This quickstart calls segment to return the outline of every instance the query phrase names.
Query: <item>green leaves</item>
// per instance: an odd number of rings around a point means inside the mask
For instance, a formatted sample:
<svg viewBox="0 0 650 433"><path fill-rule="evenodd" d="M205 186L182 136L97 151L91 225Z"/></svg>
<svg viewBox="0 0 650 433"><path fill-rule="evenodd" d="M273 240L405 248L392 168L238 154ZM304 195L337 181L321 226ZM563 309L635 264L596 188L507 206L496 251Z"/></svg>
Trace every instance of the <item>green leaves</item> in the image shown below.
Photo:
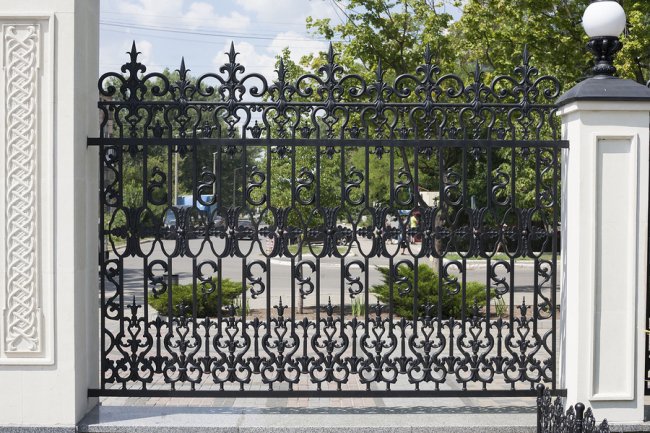
<svg viewBox="0 0 650 433"><path fill-rule="evenodd" d="M311 16L307 21L307 28L313 33L325 38L345 41L334 46L341 54L339 60L349 70L370 78L380 60L388 73L387 78L393 78L397 75L414 71L416 65L421 64L423 49L430 42L436 53L435 62L446 63L448 57L451 53L450 45L451 39L445 35L453 19L452 15L446 11L445 6L458 2L448 0L436 2L429 0L405 0L397 1L375 0L352 0L345 2L337 1L345 14L346 22L335 24L329 19L321 19Z"/></svg>
<svg viewBox="0 0 650 433"><path fill-rule="evenodd" d="M471 71L474 62L478 60L488 73L509 73L519 64L522 47L527 44L541 73L557 76L566 89L588 74L593 62L585 47L588 38L581 26L582 15L591 0L469 0L462 2L451 0L404 0L398 1L376 0L337 0L341 11L345 13L345 23L333 23L329 18L309 17L306 24L311 32L326 39L342 41L334 46L341 54L339 60L348 70L370 77L380 59L387 72L387 78L414 71L421 62L423 49L428 43L434 51L434 62L445 72ZM649 79L648 66L650 62L650 2L643 0L626 0L623 5L628 17L628 30L623 38L624 48L615 61L620 76L644 83ZM461 18L455 22L449 11L463 3ZM312 69L318 62L317 58L306 59L305 65Z"/></svg>
<svg viewBox="0 0 650 433"><path fill-rule="evenodd" d="M455 53L461 66L463 58L476 59L496 73L509 73L519 61L518 55L523 45L527 43L541 74L549 74L558 77L565 90L589 74L593 61L585 48L588 38L581 25L581 18L590 0L467 0L461 19L450 27L450 31L454 38ZM629 33L623 37L624 49L617 57L616 62L619 76L634 79L643 84L647 78L648 54L650 50L650 3L644 0L626 0L623 5L628 15Z"/></svg>

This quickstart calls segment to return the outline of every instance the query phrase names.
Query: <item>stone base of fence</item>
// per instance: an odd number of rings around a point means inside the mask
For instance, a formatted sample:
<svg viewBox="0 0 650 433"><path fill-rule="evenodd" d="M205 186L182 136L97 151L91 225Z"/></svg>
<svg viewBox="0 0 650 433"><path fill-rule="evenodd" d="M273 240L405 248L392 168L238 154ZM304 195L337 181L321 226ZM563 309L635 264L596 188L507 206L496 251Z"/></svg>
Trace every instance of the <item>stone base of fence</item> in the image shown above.
<svg viewBox="0 0 650 433"><path fill-rule="evenodd" d="M176 432L255 433L362 433L536 433L536 414L534 403L524 412L514 412L498 406L447 407L447 402L442 402L436 407L420 408L415 401L411 401L412 407L402 403L399 407L386 406L356 410L352 407L344 408L278 408L162 407L141 407L101 406L94 409L77 427L80 433L172 433ZM650 423L635 424L610 424L611 432L650 432Z"/></svg>

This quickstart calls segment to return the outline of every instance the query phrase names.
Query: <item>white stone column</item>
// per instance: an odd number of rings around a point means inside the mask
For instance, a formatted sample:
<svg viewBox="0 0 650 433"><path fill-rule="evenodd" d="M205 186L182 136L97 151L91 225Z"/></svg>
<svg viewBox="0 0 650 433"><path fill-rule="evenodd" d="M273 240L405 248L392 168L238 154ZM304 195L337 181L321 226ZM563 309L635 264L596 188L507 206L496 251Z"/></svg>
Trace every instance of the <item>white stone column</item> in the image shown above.
<svg viewBox="0 0 650 433"><path fill-rule="evenodd" d="M563 275L561 287L561 350L560 383L568 392L567 404L583 403L592 407L598 419L606 418L611 422L640 422L644 416L645 316L647 281L648 197L650 90L632 81L612 78L592 78L578 85L561 98L559 113L562 117L564 138L569 140L570 148L563 153L562 196L562 259Z"/></svg>
<svg viewBox="0 0 650 433"><path fill-rule="evenodd" d="M99 14L99 0L25 0L0 2L0 101L0 159L0 312L0 430L6 426L55 426L72 428L94 403L87 398L87 388L96 386L98 380L97 199L98 164L96 150L86 148L86 138L98 134L97 98Z"/></svg>

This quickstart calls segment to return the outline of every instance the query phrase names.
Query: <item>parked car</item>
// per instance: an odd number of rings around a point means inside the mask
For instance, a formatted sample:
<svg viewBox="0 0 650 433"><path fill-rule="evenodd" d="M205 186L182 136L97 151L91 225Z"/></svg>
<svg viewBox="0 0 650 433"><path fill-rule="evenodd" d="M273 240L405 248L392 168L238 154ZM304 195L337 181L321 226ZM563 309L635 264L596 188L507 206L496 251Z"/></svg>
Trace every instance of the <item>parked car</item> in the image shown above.
<svg viewBox="0 0 650 433"><path fill-rule="evenodd" d="M223 228L227 225L225 225L225 220L222 216L218 215L215 215L212 222L214 227L219 228Z"/></svg>
<svg viewBox="0 0 650 433"><path fill-rule="evenodd" d="M253 224L250 219L239 219L237 225L237 229L239 234L237 239L248 240L252 240L255 229Z"/></svg>
<svg viewBox="0 0 650 433"><path fill-rule="evenodd" d="M196 213L191 212L192 206L183 205L175 207L176 211L175 213L171 208L167 210L164 217L162 230L164 239L175 239L177 230L177 215L184 213L189 220L185 222L185 229L189 238L195 238L202 237L202 233L204 233L204 220L199 217L198 218ZM223 226L225 225L222 217L218 216L219 220L215 217L215 224Z"/></svg>
<svg viewBox="0 0 650 433"><path fill-rule="evenodd" d="M177 226L176 215L171 209L168 209L165 214L163 219L162 230L162 239L175 239L176 227Z"/></svg>

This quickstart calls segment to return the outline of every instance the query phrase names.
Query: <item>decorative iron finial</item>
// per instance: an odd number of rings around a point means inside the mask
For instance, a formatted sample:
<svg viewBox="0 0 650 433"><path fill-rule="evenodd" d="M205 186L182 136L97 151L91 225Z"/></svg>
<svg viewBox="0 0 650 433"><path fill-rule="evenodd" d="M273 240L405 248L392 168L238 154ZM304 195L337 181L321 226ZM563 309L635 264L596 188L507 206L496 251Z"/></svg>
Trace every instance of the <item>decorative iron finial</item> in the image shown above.
<svg viewBox="0 0 650 433"><path fill-rule="evenodd" d="M185 79L186 75L189 70L186 68L184 60L184 55L181 60L180 70L179 68L177 71L178 72L179 72L180 79L183 80Z"/></svg>
<svg viewBox="0 0 650 433"><path fill-rule="evenodd" d="M276 71L278 75L278 80L279 82L283 82L285 81L286 73L285 66L282 58L280 58L279 63L278 69Z"/></svg>
<svg viewBox="0 0 650 433"><path fill-rule="evenodd" d="M522 61L524 66L529 66L529 64L531 57L529 53L528 46L527 44L524 44L522 55Z"/></svg>
<svg viewBox="0 0 650 433"><path fill-rule="evenodd" d="M382 82L383 80L384 71L383 71L382 67L382 63L381 58L378 58L376 74L376 78L377 82Z"/></svg>
<svg viewBox="0 0 650 433"><path fill-rule="evenodd" d="M238 53L235 50L234 45L234 41L231 41L229 52L225 53L229 56L228 57L230 63L235 63L236 57Z"/></svg>
<svg viewBox="0 0 650 433"><path fill-rule="evenodd" d="M480 83L481 81L481 67L478 61L478 59L475 64L474 79L475 83Z"/></svg>
<svg viewBox="0 0 650 433"><path fill-rule="evenodd" d="M135 40L132 41L132 46L130 52L128 52L126 53L130 55L130 59L133 63L137 62L137 56L142 53L138 52L140 51L137 51Z"/></svg>
<svg viewBox="0 0 650 433"><path fill-rule="evenodd" d="M327 60L329 64L333 64L334 62L335 54L333 49L333 45L331 41L330 40L327 56Z"/></svg>
<svg viewBox="0 0 650 433"><path fill-rule="evenodd" d="M430 65L432 62L433 53L432 53L429 42L428 44L427 42L424 53L424 60L426 65Z"/></svg>

